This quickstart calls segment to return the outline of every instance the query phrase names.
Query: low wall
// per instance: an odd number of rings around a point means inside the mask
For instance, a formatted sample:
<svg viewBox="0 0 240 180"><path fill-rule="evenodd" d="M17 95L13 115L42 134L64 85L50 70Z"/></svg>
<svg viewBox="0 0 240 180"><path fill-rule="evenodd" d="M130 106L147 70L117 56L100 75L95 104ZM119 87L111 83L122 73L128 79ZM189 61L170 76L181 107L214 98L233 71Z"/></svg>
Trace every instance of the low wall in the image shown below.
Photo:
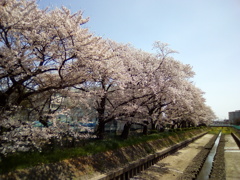
<svg viewBox="0 0 240 180"><path fill-rule="evenodd" d="M231 133L231 134L238 146L240 149L240 138L238 137L233 133Z"/></svg>

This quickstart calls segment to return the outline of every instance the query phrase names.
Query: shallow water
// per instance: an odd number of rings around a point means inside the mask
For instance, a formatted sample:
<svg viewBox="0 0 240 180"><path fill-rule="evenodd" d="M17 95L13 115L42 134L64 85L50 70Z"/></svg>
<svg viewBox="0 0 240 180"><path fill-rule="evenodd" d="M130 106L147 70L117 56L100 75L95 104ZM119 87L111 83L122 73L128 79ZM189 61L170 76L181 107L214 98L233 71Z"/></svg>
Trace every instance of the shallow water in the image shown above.
<svg viewBox="0 0 240 180"><path fill-rule="evenodd" d="M208 180L209 178L210 173L212 168L214 157L216 153L217 148L220 140L221 135L221 131L214 144L214 145L211 150L208 156L205 161L203 166L200 172L197 177L197 180Z"/></svg>

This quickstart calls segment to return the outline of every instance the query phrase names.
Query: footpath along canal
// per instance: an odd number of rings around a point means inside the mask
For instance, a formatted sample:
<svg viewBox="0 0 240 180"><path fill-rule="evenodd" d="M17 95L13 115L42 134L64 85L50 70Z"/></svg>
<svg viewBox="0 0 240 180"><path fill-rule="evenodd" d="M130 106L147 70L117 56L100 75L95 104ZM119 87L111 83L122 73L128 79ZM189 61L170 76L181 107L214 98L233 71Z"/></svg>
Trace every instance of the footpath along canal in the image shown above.
<svg viewBox="0 0 240 180"><path fill-rule="evenodd" d="M233 135L225 135L225 150L224 154L225 158L226 176L226 180L240 180L240 151L238 146L232 136Z"/></svg>

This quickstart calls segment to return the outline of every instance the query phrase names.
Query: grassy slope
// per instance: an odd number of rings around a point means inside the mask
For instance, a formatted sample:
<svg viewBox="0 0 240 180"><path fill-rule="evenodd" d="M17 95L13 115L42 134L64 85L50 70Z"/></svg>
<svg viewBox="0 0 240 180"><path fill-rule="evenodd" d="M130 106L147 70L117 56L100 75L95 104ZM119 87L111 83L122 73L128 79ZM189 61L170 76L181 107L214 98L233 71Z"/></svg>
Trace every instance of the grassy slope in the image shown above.
<svg viewBox="0 0 240 180"><path fill-rule="evenodd" d="M92 141L88 142L82 147L60 150L56 150L50 153L28 153L11 156L5 161L1 162L0 166L2 173L12 171L15 173L8 173L8 176L21 176L29 178L33 178L32 175L41 177L47 174L47 177L54 176L53 174L48 174L48 172L54 172L64 178L77 177L87 175L93 175L97 173L103 173L115 168L122 166L127 163L143 157L158 150L189 138L204 131L200 129L183 132L182 131L167 133L153 134L146 136L133 137L127 140L114 139L110 139L102 141ZM33 167L25 170L28 167Z"/></svg>

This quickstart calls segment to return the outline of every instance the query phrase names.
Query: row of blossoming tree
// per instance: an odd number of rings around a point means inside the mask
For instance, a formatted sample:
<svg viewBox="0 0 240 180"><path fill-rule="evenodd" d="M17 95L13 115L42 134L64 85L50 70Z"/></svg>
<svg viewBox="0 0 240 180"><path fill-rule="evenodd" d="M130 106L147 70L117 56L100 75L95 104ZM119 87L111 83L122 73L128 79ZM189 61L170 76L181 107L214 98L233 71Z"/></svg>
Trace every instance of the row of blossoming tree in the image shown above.
<svg viewBox="0 0 240 180"><path fill-rule="evenodd" d="M60 139L66 136L79 138L79 133L73 129L69 128L69 123L57 120L60 115L77 116L77 122L78 126L90 119L96 118L97 122L96 134L98 138L104 138L105 124L114 121L120 121L125 123L122 134L122 138L127 138L130 127L134 124L142 125L145 134L148 126L154 129L161 129L170 123L174 126L180 127L195 126L201 124L208 124L215 116L210 107L205 104L202 91L191 82L194 75L191 67L176 60L171 56L175 51L169 49L168 45L160 42L155 42L153 48L157 50L155 54L144 52L131 46L100 38L91 33L83 25L89 21L82 17L82 12L72 13L66 8L51 10L40 10L35 1L21 0L2 0L0 4L0 130L1 141L0 152L3 155L17 151L26 151L34 149L41 150L42 145L54 138ZM31 122L38 120L45 128L33 127Z"/></svg>

